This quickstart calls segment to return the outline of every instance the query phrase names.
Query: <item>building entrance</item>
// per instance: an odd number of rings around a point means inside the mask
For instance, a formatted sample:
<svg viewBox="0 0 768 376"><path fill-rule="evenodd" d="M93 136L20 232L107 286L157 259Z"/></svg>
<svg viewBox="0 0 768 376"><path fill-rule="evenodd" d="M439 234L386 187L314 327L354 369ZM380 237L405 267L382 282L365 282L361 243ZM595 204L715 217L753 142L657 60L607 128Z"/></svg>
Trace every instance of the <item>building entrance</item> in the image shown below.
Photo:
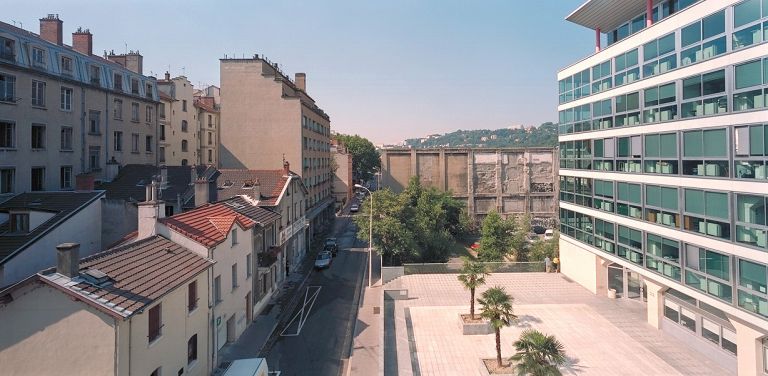
<svg viewBox="0 0 768 376"><path fill-rule="evenodd" d="M624 267L619 264L613 263L608 266L608 289L616 291L616 298L626 298L644 302L647 301L646 289L645 284L641 275Z"/></svg>

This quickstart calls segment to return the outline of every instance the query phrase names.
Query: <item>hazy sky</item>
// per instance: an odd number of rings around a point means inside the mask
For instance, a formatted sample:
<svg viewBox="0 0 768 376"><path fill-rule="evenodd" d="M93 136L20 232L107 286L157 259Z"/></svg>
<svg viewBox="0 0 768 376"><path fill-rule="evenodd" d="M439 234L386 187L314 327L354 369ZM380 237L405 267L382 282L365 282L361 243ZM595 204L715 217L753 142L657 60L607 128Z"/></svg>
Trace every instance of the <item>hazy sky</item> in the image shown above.
<svg viewBox="0 0 768 376"><path fill-rule="evenodd" d="M593 32L564 21L564 17L581 4L584 0L462 0L373 0L171 1L24 0L16 2L0 16L0 20L9 23L22 22L25 29L38 32L40 18L49 13L57 13L64 22L64 42L71 45L71 33L79 26L90 29L94 36L94 52L100 55L106 50L138 49L144 56L144 73L160 76L169 68L172 75L184 74L195 84L219 84L219 57L262 54L281 65L286 73L306 72L308 92L331 117L333 130L343 133L357 133L377 143L393 143L408 138L463 129L500 128L516 124L539 124L546 121L556 121L556 71L590 53L593 48Z"/></svg>

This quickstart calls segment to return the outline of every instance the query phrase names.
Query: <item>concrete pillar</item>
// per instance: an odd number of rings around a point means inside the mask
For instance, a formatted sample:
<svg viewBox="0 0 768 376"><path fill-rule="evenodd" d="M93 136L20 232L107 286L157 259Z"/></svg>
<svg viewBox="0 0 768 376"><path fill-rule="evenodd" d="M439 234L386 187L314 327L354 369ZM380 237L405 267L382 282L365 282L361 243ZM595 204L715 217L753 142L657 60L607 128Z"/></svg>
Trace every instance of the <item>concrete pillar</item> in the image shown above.
<svg viewBox="0 0 768 376"><path fill-rule="evenodd" d="M503 156L498 149L496 152L497 161L496 159L495 176L496 188L497 212L502 215L502 217L506 218L504 211L503 204L503 190L502 186L503 182L502 178L503 172Z"/></svg>
<svg viewBox="0 0 768 376"><path fill-rule="evenodd" d="M467 209L469 213L474 219L476 215L475 204L474 199L475 201L474 177L475 175L474 156L472 149L467 149Z"/></svg>
<svg viewBox="0 0 768 376"><path fill-rule="evenodd" d="M418 172L418 168L417 153L415 148L411 150L411 160L410 158L411 169L410 167L411 172L410 176L419 176ZM406 186L407 184L409 182L406 182Z"/></svg>
<svg viewBox="0 0 768 376"><path fill-rule="evenodd" d="M664 298L663 300L664 292L669 288L650 280L644 280L646 287L645 287L647 295L647 320L650 325L657 329L660 329L660 324L663 316L664 304Z"/></svg>
<svg viewBox="0 0 768 376"><path fill-rule="evenodd" d="M601 29L599 28L598 27L595 31L595 52L597 53L601 51Z"/></svg>
<svg viewBox="0 0 768 376"><path fill-rule="evenodd" d="M447 184L447 173L448 173L446 161L446 154L444 148L440 148L438 164L439 166L438 189L444 191L448 191Z"/></svg>
<svg viewBox="0 0 768 376"><path fill-rule="evenodd" d="M737 367L738 375L757 375L762 374L763 357L762 344L762 339L766 334L747 324L735 318L731 317L729 321L731 322L736 330L738 354L737 359Z"/></svg>
<svg viewBox="0 0 768 376"><path fill-rule="evenodd" d="M652 11L653 7L653 0L646 0L646 27L650 27L653 23Z"/></svg>

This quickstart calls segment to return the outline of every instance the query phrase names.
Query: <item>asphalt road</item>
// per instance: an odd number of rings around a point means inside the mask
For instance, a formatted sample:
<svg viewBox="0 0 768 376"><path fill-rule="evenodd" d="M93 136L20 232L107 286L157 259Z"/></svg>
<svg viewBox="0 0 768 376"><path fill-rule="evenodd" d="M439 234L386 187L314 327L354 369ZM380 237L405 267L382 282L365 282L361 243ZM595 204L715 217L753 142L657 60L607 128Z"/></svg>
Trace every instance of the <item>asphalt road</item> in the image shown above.
<svg viewBox="0 0 768 376"><path fill-rule="evenodd" d="M340 244L340 249L330 268L313 272L306 284L305 289L298 292L302 297L293 314L294 319L288 324L275 330L274 335L279 336L266 357L271 370L280 370L283 376L302 375L343 375L349 356L350 346L356 318L358 297L365 274L365 264L367 260L367 251L365 242L358 242L355 236L355 227L347 217L340 217L336 220L348 221L347 225L341 228L341 233L336 234Z"/></svg>

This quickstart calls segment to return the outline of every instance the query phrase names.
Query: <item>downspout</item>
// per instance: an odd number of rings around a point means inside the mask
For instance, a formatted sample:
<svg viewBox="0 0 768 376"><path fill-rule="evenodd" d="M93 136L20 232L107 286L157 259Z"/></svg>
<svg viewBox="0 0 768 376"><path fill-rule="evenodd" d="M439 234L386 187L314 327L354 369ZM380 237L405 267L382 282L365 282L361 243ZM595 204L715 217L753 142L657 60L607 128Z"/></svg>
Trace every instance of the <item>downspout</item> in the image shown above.
<svg viewBox="0 0 768 376"><path fill-rule="evenodd" d="M115 319L113 319L115 331L115 336L114 359L114 375L118 375L119 371L119 340L120 336L119 325L118 321Z"/></svg>
<svg viewBox="0 0 768 376"><path fill-rule="evenodd" d="M80 131L81 141L81 151L80 156L81 172L85 173L86 169L86 115L87 113L85 101L85 87L81 85L81 127Z"/></svg>
<svg viewBox="0 0 768 376"><path fill-rule="evenodd" d="M211 329L211 340L208 341L209 346L213 344L213 348L209 350L212 357L211 362L210 369L212 370L216 365L218 347L217 344L217 339L215 305L216 302L214 301L213 296L215 286L212 286L213 279L212 277L213 269L212 265L208 270L208 274L209 306L211 307L210 312L211 317L210 321ZM208 248L208 255L209 259L213 260L212 255L212 250Z"/></svg>
<svg viewBox="0 0 768 376"><path fill-rule="evenodd" d="M109 137L109 120L110 116L109 99L109 95L108 91L105 91L105 138L104 136L105 142L105 163L110 160L109 155L109 141L108 143ZM106 175L106 163L104 173Z"/></svg>

